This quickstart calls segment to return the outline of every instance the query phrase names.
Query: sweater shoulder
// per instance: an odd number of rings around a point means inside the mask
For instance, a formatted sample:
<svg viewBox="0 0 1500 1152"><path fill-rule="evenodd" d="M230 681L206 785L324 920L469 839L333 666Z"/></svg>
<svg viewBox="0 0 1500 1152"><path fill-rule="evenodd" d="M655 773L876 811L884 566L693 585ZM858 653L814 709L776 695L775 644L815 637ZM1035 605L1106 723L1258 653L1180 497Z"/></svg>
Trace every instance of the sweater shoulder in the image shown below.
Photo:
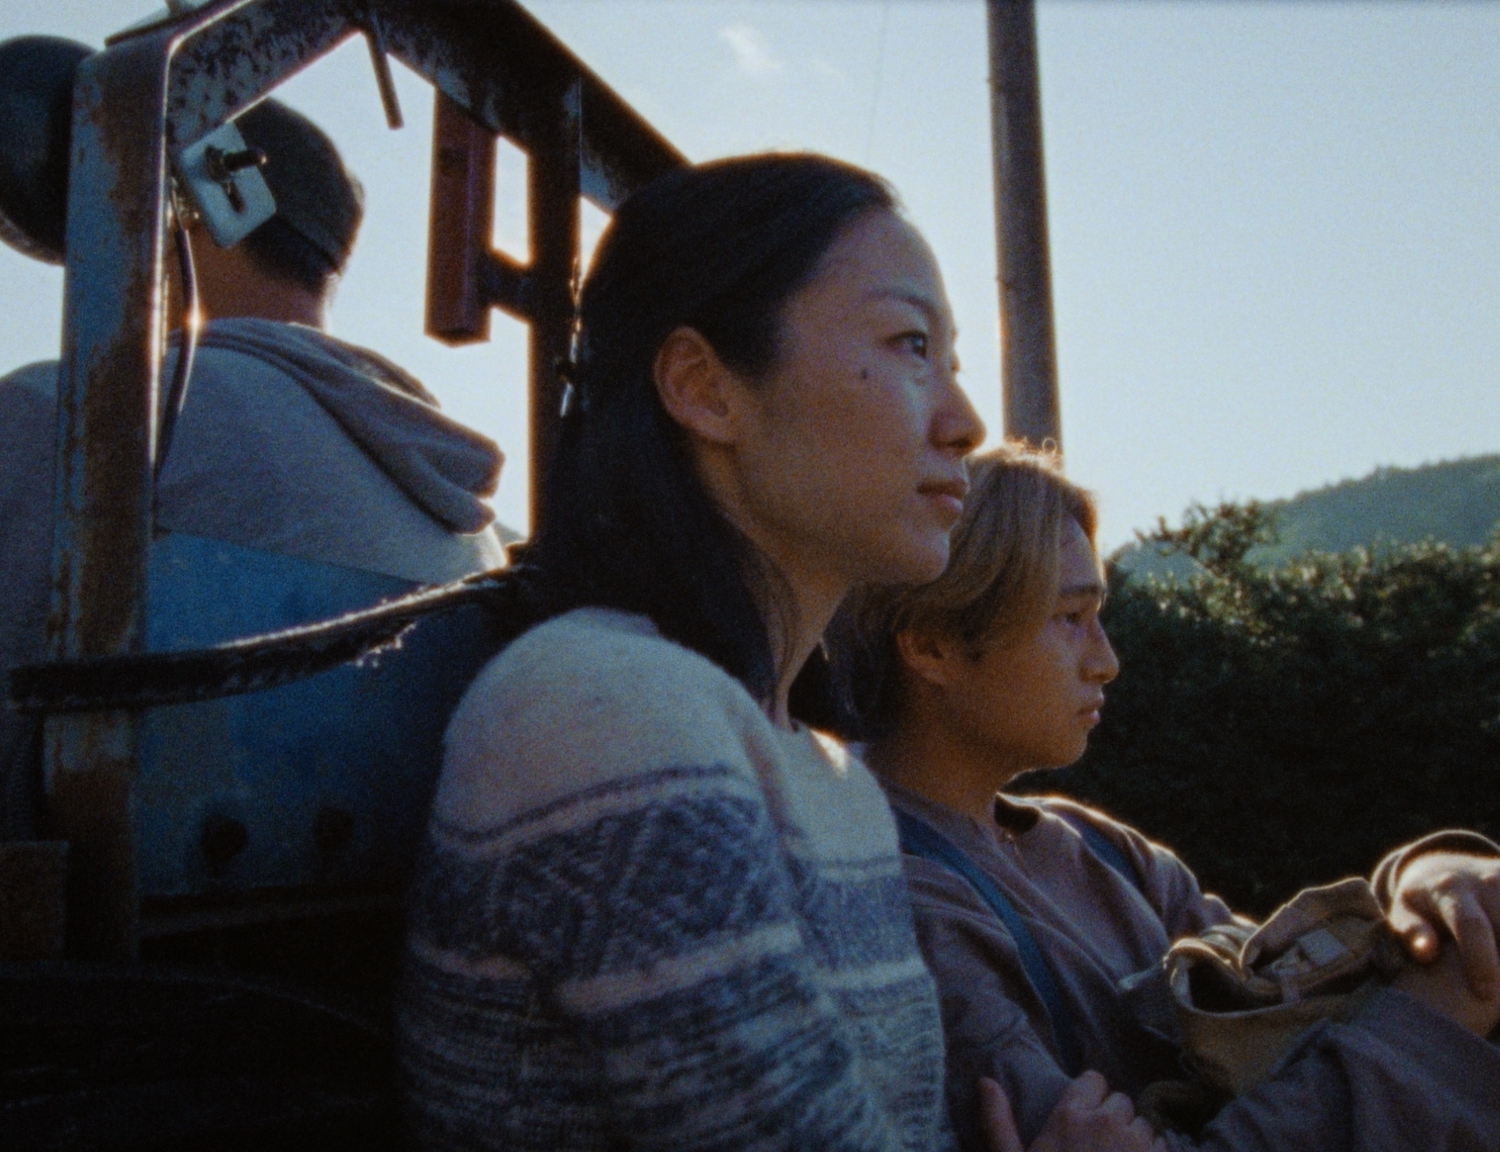
<svg viewBox="0 0 1500 1152"><path fill-rule="evenodd" d="M709 660L662 637L648 619L610 610L585 608L556 617L523 634L483 668L456 709L447 731L444 767L436 805L440 818L465 823L509 818L575 794L657 772L716 768L753 779L753 748L763 743L769 721L741 685Z"/></svg>

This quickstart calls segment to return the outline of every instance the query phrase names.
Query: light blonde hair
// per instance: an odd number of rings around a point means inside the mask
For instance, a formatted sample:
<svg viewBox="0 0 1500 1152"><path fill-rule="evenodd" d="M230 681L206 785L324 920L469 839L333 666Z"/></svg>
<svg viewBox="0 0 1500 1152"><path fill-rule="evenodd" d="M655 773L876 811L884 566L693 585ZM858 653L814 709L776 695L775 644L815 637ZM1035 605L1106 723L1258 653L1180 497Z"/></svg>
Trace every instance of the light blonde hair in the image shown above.
<svg viewBox="0 0 1500 1152"><path fill-rule="evenodd" d="M976 655L992 645L1003 644L1041 622L1049 611L1058 586L1061 544L1068 521L1077 522L1093 546L1098 525L1094 496L1063 476L1061 455L1053 449L1035 449L1020 441L1010 441L969 459L970 488L961 518L952 533L949 565L940 577L924 585L866 587L853 593L830 632L830 653L845 726L867 739L881 735L895 723L900 670L894 642L898 632L914 631L951 636L972 647Z"/></svg>

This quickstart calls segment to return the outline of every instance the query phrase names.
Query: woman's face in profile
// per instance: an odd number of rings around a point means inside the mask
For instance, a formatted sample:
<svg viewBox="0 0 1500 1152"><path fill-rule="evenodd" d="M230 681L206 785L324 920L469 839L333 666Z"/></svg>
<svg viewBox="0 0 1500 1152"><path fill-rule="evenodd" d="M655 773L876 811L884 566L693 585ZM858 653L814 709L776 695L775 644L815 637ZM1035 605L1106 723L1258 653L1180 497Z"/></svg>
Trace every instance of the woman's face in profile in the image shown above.
<svg viewBox="0 0 1500 1152"><path fill-rule="evenodd" d="M957 383L953 318L935 259L917 230L892 212L874 211L854 221L829 248L812 280L789 300L783 312L778 362L754 388L753 418L739 453L742 528L785 570L855 582L908 582L934 579L948 563L949 532L960 514L967 485L962 460L982 439L984 427Z"/></svg>

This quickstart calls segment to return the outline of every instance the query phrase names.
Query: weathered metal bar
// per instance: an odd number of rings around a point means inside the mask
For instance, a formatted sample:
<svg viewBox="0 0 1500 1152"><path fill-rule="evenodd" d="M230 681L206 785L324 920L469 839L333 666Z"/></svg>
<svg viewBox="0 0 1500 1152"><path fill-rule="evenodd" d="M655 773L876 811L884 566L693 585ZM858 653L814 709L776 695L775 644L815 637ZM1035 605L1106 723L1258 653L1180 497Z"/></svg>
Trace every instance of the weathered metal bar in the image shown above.
<svg viewBox="0 0 1500 1152"><path fill-rule="evenodd" d="M58 391L59 413L49 650L53 660L137 652L142 645L147 554L151 533L151 479L163 309L161 282L165 229L163 119L172 33L163 30L84 60L75 83L70 189L67 213L64 336ZM68 950L77 957L130 958L137 949L137 878L131 798L136 766L138 727L132 714L113 712L47 719L44 756L49 805L59 836L69 841Z"/></svg>
<svg viewBox="0 0 1500 1152"><path fill-rule="evenodd" d="M528 173L528 221L531 258L527 278L531 321L529 332L531 507L531 529L534 534L545 518L543 483L553 456L559 430L563 387L557 366L569 353L574 321L574 298L580 247L581 81L575 79L564 87L538 93L532 108Z"/></svg>
<svg viewBox="0 0 1500 1152"><path fill-rule="evenodd" d="M489 304L502 309L512 316L529 323L534 315L533 280L528 270L501 252L491 250L481 261L479 271L481 288L484 298Z"/></svg>
<svg viewBox="0 0 1500 1152"><path fill-rule="evenodd" d="M212 9L207 15L197 15L178 26L180 46L174 55L169 91L168 137L173 148L188 144L242 112L276 87L359 31L343 0L242 0L237 4Z"/></svg>
<svg viewBox="0 0 1500 1152"><path fill-rule="evenodd" d="M167 148L189 142L244 107L352 31L336 0L247 0L119 39L80 67L75 89L62 366L60 376L50 655L58 660L136 652L143 644L147 558L151 533L151 481L163 324L162 276ZM80 957L129 957L137 952L139 932L138 868L133 812L139 737L137 717L123 712L50 717L45 728L44 765L51 818L69 845L68 951Z"/></svg>
<svg viewBox="0 0 1500 1152"><path fill-rule="evenodd" d="M614 209L630 192L660 174L687 162L683 156L541 24L513 0L473 0L467 3L434 3L430 0L380 0L382 26L390 52L464 107L494 134L504 135L531 152L528 111L532 93L580 84L581 190L608 212Z"/></svg>
<svg viewBox="0 0 1500 1152"><path fill-rule="evenodd" d="M578 196L586 193L608 211L653 177L687 161L531 16L511 0L492 0L487 4L439 5L413 0L382 0L382 23L390 50L493 133L511 138L529 153L528 202L531 260L525 270L486 248L478 262L488 299L529 322L531 521L533 532L543 519L541 488L556 440L562 389L555 366L568 352L572 320L572 290L578 254Z"/></svg>
<svg viewBox="0 0 1500 1152"><path fill-rule="evenodd" d="M389 64L383 31L378 10L373 5L368 14L366 34L372 64L383 109L389 129L396 130L404 127L404 118L401 111L397 92Z"/></svg>
<svg viewBox="0 0 1500 1152"><path fill-rule="evenodd" d="M482 280L484 258L490 251L493 228L495 185L495 137L445 94L438 91L434 103L433 152L429 228L426 333L453 346L489 340L491 299Z"/></svg>
<svg viewBox="0 0 1500 1152"><path fill-rule="evenodd" d="M1003 418L1005 434L1024 438L1038 445L1048 441L1061 445L1061 417L1058 390L1045 187L1034 0L987 0L1003 366Z"/></svg>

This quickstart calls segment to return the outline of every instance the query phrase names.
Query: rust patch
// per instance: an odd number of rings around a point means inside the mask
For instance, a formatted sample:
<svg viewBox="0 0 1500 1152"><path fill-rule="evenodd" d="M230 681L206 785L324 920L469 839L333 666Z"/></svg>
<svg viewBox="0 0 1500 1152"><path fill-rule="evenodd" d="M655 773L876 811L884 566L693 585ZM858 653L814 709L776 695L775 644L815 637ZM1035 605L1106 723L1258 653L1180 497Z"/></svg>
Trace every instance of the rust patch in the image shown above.
<svg viewBox="0 0 1500 1152"><path fill-rule="evenodd" d="M74 159L68 214L67 350L60 384L57 522L55 531L53 651L63 655L100 655L129 650L137 641L149 527L149 450L158 364L157 329L162 228L160 123L163 95L164 45L159 37L130 42L83 63L75 95Z"/></svg>
<svg viewBox="0 0 1500 1152"><path fill-rule="evenodd" d="M358 30L343 0L262 0L199 17L178 27L168 96L169 137L174 149L194 141L259 100L267 92L330 51Z"/></svg>

